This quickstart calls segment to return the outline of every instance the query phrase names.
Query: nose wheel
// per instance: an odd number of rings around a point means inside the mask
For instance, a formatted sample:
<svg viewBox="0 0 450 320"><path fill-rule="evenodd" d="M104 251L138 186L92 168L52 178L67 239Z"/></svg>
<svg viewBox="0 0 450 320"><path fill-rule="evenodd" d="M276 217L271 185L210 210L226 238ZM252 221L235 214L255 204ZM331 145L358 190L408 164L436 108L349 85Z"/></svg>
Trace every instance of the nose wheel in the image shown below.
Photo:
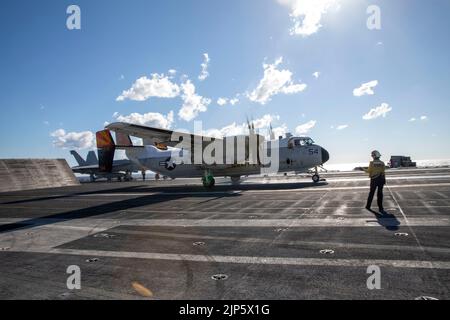
<svg viewBox="0 0 450 320"><path fill-rule="evenodd" d="M314 183L318 183L320 181L320 177L318 173L318 169L319 168L315 167L314 175L312 176L312 180Z"/></svg>

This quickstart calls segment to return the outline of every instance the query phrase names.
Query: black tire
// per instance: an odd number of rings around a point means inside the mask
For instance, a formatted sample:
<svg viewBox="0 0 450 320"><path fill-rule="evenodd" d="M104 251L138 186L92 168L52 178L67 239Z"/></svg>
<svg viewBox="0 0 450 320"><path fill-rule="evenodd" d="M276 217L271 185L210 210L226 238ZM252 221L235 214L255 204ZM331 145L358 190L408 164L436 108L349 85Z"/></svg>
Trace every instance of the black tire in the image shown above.
<svg viewBox="0 0 450 320"><path fill-rule="evenodd" d="M314 183L318 183L320 180L320 179L319 175L316 174L312 176L312 179Z"/></svg>
<svg viewBox="0 0 450 320"><path fill-rule="evenodd" d="M241 183L241 179L240 176L232 176L231 179L232 185L238 185Z"/></svg>
<svg viewBox="0 0 450 320"><path fill-rule="evenodd" d="M215 180L214 178L208 183L204 180L206 179L202 179L203 185L204 187L208 189L212 189L215 185Z"/></svg>

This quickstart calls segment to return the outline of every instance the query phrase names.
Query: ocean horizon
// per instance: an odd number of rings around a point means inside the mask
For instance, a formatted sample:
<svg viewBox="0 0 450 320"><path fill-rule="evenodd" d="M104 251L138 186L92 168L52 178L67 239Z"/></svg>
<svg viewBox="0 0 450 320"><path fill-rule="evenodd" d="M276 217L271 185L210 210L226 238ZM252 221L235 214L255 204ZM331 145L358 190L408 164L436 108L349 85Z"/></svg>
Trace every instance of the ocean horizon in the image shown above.
<svg viewBox="0 0 450 320"><path fill-rule="evenodd" d="M369 162L369 161L365 162L346 163L332 164L334 163L324 165L324 168L330 171L350 171L357 167L367 167ZM418 168L435 167L441 167L450 166L450 159L430 159L426 160L413 160L417 165Z"/></svg>

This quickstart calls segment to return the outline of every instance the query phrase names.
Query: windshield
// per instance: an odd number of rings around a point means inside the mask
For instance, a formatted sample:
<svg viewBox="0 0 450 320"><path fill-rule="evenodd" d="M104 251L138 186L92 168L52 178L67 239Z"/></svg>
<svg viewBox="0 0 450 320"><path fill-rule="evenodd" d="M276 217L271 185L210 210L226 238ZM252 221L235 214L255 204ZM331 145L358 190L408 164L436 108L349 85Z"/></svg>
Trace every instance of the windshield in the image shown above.
<svg viewBox="0 0 450 320"><path fill-rule="evenodd" d="M288 145L290 149L291 148L295 146L297 147L300 146L309 146L314 144L314 142L311 138L305 137L303 138L293 138L289 141Z"/></svg>
<svg viewBox="0 0 450 320"><path fill-rule="evenodd" d="M297 146L309 146L315 143L314 142L311 138L295 138L294 141L294 145Z"/></svg>

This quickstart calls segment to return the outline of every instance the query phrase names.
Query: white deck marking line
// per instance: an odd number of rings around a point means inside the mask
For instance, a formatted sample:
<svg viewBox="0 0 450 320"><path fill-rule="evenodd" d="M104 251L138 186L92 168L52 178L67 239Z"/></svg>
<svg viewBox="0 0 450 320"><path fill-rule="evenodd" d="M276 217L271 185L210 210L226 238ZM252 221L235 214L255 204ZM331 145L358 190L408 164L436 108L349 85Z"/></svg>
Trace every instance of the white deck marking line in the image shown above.
<svg viewBox="0 0 450 320"><path fill-rule="evenodd" d="M421 175L412 175L408 176L387 176L387 180L414 180L433 179L450 178L450 175L431 175L427 176ZM326 179L327 181L334 182L339 182L360 181L369 181L369 178L365 177L366 178L360 177L362 178L338 178L336 179L331 177Z"/></svg>
<svg viewBox="0 0 450 320"><path fill-rule="evenodd" d="M446 261L437 261L401 260L359 259L330 259L308 258L261 257L245 256L198 255L184 254L168 254L160 253L138 252L111 251L91 250L61 249L39 250L32 249L16 251L13 248L7 252L26 252L48 254L60 254L95 257L126 258L153 260L165 260L178 261L201 262L227 263L246 264L273 265L315 266L355 267L366 267L370 265L377 265L381 267L408 268L431 269L450 269L450 262Z"/></svg>
<svg viewBox="0 0 450 320"><path fill-rule="evenodd" d="M380 225L375 217L357 218L347 219L342 221L335 218L315 218L293 219L194 219L131 219L124 221L122 220L120 224L130 226L158 226L181 227L375 227L379 227ZM46 226L50 227L55 226L59 228L90 227L96 226L98 228L112 226L120 219L99 219L86 218L82 219L33 219L28 228L35 226ZM450 218L431 219L427 218L412 218L407 220L410 226L439 226L450 227ZM21 223L27 223L23 218L0 218L0 224ZM383 220L385 224L390 221L395 222L397 220L388 218ZM400 223L405 223L402 218L399 218Z"/></svg>
<svg viewBox="0 0 450 320"><path fill-rule="evenodd" d="M348 190L365 190L370 188L367 186L345 187L325 187L316 186L309 188L295 188L291 189L269 190L245 190L230 192L231 191L215 192L198 192L194 191L190 192L163 192L159 193L155 192L147 193L144 192L140 193L101 193L95 194L75 195L73 196L86 197L101 197L99 196L111 197L122 196L120 197L133 196L149 196L153 195L158 196L164 196L185 195L189 196L202 195L209 195L213 196L219 194L225 194L232 195L256 193L295 192L318 192L325 191ZM427 184L391 185L390 188L417 188L419 185L421 188L428 187L437 187L441 186L445 187L450 186L450 183L435 183L433 184Z"/></svg>
<svg viewBox="0 0 450 320"><path fill-rule="evenodd" d="M421 249L416 246L406 245L396 245L360 243L328 242L319 241L287 240L277 240L275 241L269 238L264 238L242 237L244 238L221 236L214 236L194 234L152 231L128 230L115 229L108 231L113 234L140 235L154 237L170 238L172 239L183 240L188 239L192 241L196 239L216 241L229 241L245 243L265 243L269 244L273 242L274 244L279 245L297 246L301 248L310 247L325 247L330 246L334 248L357 249L390 250L394 250L417 251ZM423 247L432 252L446 254L450 254L450 248L438 247ZM283 232L293 232L287 230Z"/></svg>
<svg viewBox="0 0 450 320"><path fill-rule="evenodd" d="M394 202L402 215L407 227L408 227L416 241L418 245L425 254L425 251L422 246L417 236L414 231L411 227L410 223L407 217L396 198L391 190L389 185L387 183L386 186Z"/></svg>
<svg viewBox="0 0 450 320"><path fill-rule="evenodd" d="M430 257L429 253L425 250L415 232L411 226L407 217L390 188L389 189L389 185L387 185L387 187L392 197L392 198L397 205L409 229L416 241L419 247L422 251L424 255ZM440 268L435 265L431 260L431 268L434 274L434 276L436 280L441 286L443 285L440 280L440 278L437 274L435 270Z"/></svg>
<svg viewBox="0 0 450 320"><path fill-rule="evenodd" d="M309 210L310 207L283 208L277 207L267 207L263 208L259 207L247 207L243 210L269 210L286 211L282 213L262 212L235 212L243 208L240 207L228 206L224 208L230 211L205 211L201 208L188 210L180 210L175 207L164 209L153 208L143 209L122 209L115 212L130 213L157 213L174 214L172 213L181 214L198 214L196 213L205 214L238 215L256 214L261 215L268 216L291 215L294 213L288 211L294 211ZM420 208L426 210L426 209L441 208L450 208L450 205L437 206L433 205L421 206L423 205L404 205L403 208ZM11 205L5 206L1 205L0 209L27 209L35 211L38 210L42 210L42 208L37 208L22 206L15 206ZM358 206L346 206L338 209L342 211L350 211L359 209L359 211L364 212L365 210L362 205ZM67 210L67 207L53 207L52 205L51 210ZM334 210L339 207L322 207L321 210ZM291 200L280 200L281 202L286 201L293 201ZM416 215L417 216L427 216L424 214ZM350 202L359 202L359 200L354 200ZM24 218L27 219L35 219L33 218ZM389 207L387 207L387 211L389 211ZM272 201L279 201L277 200L269 200ZM334 214L338 216L340 214Z"/></svg>
<svg viewBox="0 0 450 320"><path fill-rule="evenodd" d="M284 192L316 192L325 191L348 190L368 190L369 186L344 187L325 187L315 186L310 188L300 188L273 190L244 190L244 194L247 193L263 193ZM412 184L390 185L390 188L401 188L434 187L444 186L445 187L450 186L450 183L436 183L432 184Z"/></svg>

